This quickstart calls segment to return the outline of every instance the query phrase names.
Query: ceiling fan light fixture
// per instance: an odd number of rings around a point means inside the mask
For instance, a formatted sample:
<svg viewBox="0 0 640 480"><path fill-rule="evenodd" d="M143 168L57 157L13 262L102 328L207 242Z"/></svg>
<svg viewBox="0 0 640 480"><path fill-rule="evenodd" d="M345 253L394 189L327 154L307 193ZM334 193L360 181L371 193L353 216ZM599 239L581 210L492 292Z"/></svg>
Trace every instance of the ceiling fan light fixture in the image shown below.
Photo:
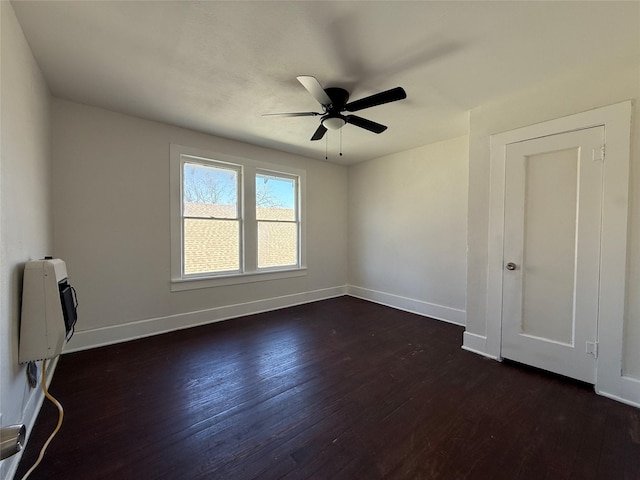
<svg viewBox="0 0 640 480"><path fill-rule="evenodd" d="M326 128L332 130L337 130L341 128L346 124L346 120L344 118L335 116L337 117L328 117L323 119L322 121L322 125Z"/></svg>

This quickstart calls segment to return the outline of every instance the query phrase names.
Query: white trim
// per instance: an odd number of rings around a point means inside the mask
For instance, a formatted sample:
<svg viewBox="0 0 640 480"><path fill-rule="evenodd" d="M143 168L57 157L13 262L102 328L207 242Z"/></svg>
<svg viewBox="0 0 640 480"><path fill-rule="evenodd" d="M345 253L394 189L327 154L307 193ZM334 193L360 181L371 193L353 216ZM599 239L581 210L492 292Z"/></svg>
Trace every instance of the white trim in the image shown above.
<svg viewBox="0 0 640 480"><path fill-rule="evenodd" d="M466 311L401 296L356 286L349 285L347 294L351 296L412 313L463 326L466 325Z"/></svg>
<svg viewBox="0 0 640 480"><path fill-rule="evenodd" d="M617 395L601 390L596 389L597 393L604 396L637 408L640 408L640 379L627 376L621 376L620 381L621 390Z"/></svg>
<svg viewBox="0 0 640 480"><path fill-rule="evenodd" d="M464 350L474 353L496 360L502 360L487 352L487 340L486 336L479 335L466 331L463 334L463 344L461 348Z"/></svg>
<svg viewBox="0 0 640 480"><path fill-rule="evenodd" d="M182 279L172 280L171 285L171 291L180 291L203 288L207 288L226 285L233 285L280 279L304 276L307 275L307 268L295 268L297 269L267 270L242 274L232 274L215 278L208 277L204 278L199 278L195 277Z"/></svg>
<svg viewBox="0 0 640 480"><path fill-rule="evenodd" d="M2 461L4 466L8 464L7 471L7 478L10 479L14 477L23 454L28 444L29 440L45 398L42 390L40 377L38 384L31 392L23 410L21 423L25 425L26 431L25 443L21 451L14 455ZM49 364L47 368L47 376L46 380L47 388L49 387L53 378L59 358L57 355ZM38 450L42 447L38 445ZM39 362L41 366L43 362Z"/></svg>
<svg viewBox="0 0 640 480"><path fill-rule="evenodd" d="M506 145L526 140L598 126L605 126L606 158L604 162L603 211L602 226L602 246L599 317L599 355L597 360L596 391L627 402L636 403L638 388L631 387L622 375L623 335L626 282L627 230L629 200L629 172L632 101L627 101L613 105L490 136L490 169L489 250L487 273L486 342L486 353L497 358L501 357L501 337L504 211Z"/></svg>
<svg viewBox="0 0 640 480"><path fill-rule="evenodd" d="M347 286L337 286L329 288L254 301L173 315L131 322L126 324L111 326L76 332L65 348L63 354L137 339L164 333L235 318L264 312L346 295Z"/></svg>
<svg viewBox="0 0 640 480"><path fill-rule="evenodd" d="M64 354L109 345L216 322L312 302L347 295L381 304L387 306L454 324L464 326L466 318L465 311L364 288L347 285L339 286L226 306L136 321L120 325L111 326L76 332L64 349Z"/></svg>
<svg viewBox="0 0 640 480"><path fill-rule="evenodd" d="M503 280L503 240L505 207L504 203L506 162L506 144L498 143L499 139L494 136L490 136L490 145L491 158L490 167L490 181L489 202L490 206L489 221L488 255L487 278L486 331L486 342L485 351L492 357L501 358L502 302Z"/></svg>
<svg viewBox="0 0 640 480"><path fill-rule="evenodd" d="M217 152L203 150L170 143L169 152L170 227L170 235L171 291L179 291L225 285L231 285L306 275L307 262L306 237L306 170ZM239 205L243 205L241 217L241 228L242 236L241 247L243 256L240 263L244 271L218 275L182 277L182 168L183 156L192 158L196 161L215 163L224 163L241 168L239 178L241 183ZM245 199L255 197L255 175L257 171L269 172L297 179L299 240L298 265L285 267L280 269L258 269L257 264L257 228L255 204Z"/></svg>

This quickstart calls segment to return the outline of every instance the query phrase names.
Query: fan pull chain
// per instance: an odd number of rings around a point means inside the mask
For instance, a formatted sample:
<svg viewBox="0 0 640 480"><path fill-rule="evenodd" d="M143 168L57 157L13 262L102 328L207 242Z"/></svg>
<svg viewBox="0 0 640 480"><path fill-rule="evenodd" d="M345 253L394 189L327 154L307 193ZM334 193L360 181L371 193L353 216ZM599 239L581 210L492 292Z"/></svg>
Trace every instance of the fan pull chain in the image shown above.
<svg viewBox="0 0 640 480"><path fill-rule="evenodd" d="M325 137L325 160L328 160L328 135L329 137L328 131Z"/></svg>
<svg viewBox="0 0 640 480"><path fill-rule="evenodd" d="M340 129L340 141L339 156L340 156L344 155L342 153L342 129Z"/></svg>

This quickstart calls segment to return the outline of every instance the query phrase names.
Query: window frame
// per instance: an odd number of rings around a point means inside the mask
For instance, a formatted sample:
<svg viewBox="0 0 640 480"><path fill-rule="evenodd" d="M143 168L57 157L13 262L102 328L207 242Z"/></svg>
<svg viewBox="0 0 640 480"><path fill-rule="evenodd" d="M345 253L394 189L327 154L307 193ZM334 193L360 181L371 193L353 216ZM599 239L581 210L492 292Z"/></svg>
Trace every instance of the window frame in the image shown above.
<svg viewBox="0 0 640 480"><path fill-rule="evenodd" d="M171 235L171 274L170 283L171 291L176 291L281 279L306 275L306 170L215 152L207 151L176 144L170 144L170 213ZM239 168L238 212L240 221L240 272L228 272L184 275L183 210L183 167L186 158L186 163L199 163L205 165L227 165ZM290 178L297 178L297 201L296 210L298 226L298 262L296 266L270 267L257 268L258 258L256 204L256 175L260 172Z"/></svg>

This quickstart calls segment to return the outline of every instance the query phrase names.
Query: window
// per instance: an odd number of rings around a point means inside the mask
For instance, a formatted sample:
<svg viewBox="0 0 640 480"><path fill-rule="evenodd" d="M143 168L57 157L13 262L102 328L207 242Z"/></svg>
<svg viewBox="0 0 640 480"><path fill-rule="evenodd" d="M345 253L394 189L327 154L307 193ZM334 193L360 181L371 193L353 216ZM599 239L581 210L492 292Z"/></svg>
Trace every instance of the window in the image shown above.
<svg viewBox="0 0 640 480"><path fill-rule="evenodd" d="M298 256L298 235L299 229L297 200L297 178L269 172L263 171L256 174L256 211L258 238L258 268L282 267L296 265Z"/></svg>
<svg viewBox="0 0 640 480"><path fill-rule="evenodd" d="M203 163L187 157L183 162L182 177L182 196L183 276L235 272L240 272L241 250L241 231L240 206L238 201L240 170L238 166L225 165L218 162Z"/></svg>
<svg viewBox="0 0 640 480"><path fill-rule="evenodd" d="M171 260L172 290L180 290L296 276L305 274L305 247L303 225L305 171L221 154L207 153L176 145L171 145Z"/></svg>

